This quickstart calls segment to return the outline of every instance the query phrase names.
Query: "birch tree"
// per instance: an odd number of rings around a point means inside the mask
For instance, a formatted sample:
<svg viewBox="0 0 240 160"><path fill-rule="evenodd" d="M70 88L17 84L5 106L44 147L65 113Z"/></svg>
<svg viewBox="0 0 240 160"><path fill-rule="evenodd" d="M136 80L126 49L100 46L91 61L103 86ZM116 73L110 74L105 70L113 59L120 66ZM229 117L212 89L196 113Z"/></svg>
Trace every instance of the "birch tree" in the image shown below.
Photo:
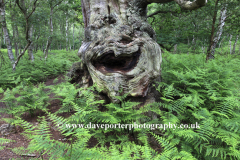
<svg viewBox="0 0 240 160"><path fill-rule="evenodd" d="M51 45L53 36L53 19L54 9L63 2L63 0L57 1L59 0L55 1L57 0L50 0L48 1L50 8L50 17L49 21L50 27L50 34L47 41L46 47L44 51L45 59L46 60L48 56L48 51Z"/></svg>
<svg viewBox="0 0 240 160"><path fill-rule="evenodd" d="M73 52L75 50L75 46L73 45L75 45L74 34L75 24L73 24L73 44L72 42L73 46Z"/></svg>
<svg viewBox="0 0 240 160"><path fill-rule="evenodd" d="M12 50L12 46L10 38L7 27L5 15L5 6L6 2L4 0L0 0L0 12L1 16L2 28L4 33L4 37L6 42L8 54L8 56L10 60L10 61L12 64L13 66L15 59L14 61L14 56Z"/></svg>
<svg viewBox="0 0 240 160"><path fill-rule="evenodd" d="M28 51L29 61L30 59L33 63L34 59L33 50L34 46L33 48L33 42L31 42L30 46L29 46ZM33 25L31 25L29 31L28 35L29 33L29 37L31 40L32 41L33 33Z"/></svg>
<svg viewBox="0 0 240 160"><path fill-rule="evenodd" d="M66 16L66 24L65 28L66 38L66 51L68 51L68 29L69 31L68 27L69 23L68 22L68 14L66 13L65 12Z"/></svg>
<svg viewBox="0 0 240 160"><path fill-rule="evenodd" d="M11 0L10 3L9 7L10 9L11 19L12 23L11 23L13 35L14 46L15 50L15 56L18 57L19 53L19 36L18 27L16 23L17 19L16 14L16 3L12 4Z"/></svg>
<svg viewBox="0 0 240 160"><path fill-rule="evenodd" d="M235 50L238 39L239 35L236 35L235 43L234 43L233 47L232 54L235 54Z"/></svg>
<svg viewBox="0 0 240 160"><path fill-rule="evenodd" d="M230 33L229 46L230 52L228 53L232 54L231 49L231 45L232 35Z"/></svg>
<svg viewBox="0 0 240 160"><path fill-rule="evenodd" d="M208 48L207 54L206 61L210 59L214 59L215 49L217 44L220 39L223 32L223 28L225 24L225 22L227 15L226 16L227 10L227 4L224 4L221 10L221 12L219 22L219 29L218 29L216 34L214 37L215 29L215 25L217 14L218 8L217 10L218 1L220 0L216 0L215 6L214 17L213 15L212 29L211 33L210 44Z"/></svg>
<svg viewBox="0 0 240 160"><path fill-rule="evenodd" d="M27 42L26 46L24 48L21 52L19 56L17 58L13 65L13 71L17 70L16 69L16 67L20 59L24 54L28 48L31 44L32 42L29 35L30 25L30 18L35 11L35 10L37 6L37 1L39 0L34 0L32 7L32 8L29 12L29 9L25 7L25 2L26 1L22 0L19 2L19 0L16 0L16 2L19 8L23 14L25 19L26 24L25 27L25 38Z"/></svg>

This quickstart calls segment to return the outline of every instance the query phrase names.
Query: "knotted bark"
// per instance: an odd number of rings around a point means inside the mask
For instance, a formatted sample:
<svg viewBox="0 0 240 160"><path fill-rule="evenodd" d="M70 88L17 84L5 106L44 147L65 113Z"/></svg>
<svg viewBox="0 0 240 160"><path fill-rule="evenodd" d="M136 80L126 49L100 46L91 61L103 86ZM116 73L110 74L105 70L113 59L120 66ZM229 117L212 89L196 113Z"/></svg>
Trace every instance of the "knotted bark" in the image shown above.
<svg viewBox="0 0 240 160"><path fill-rule="evenodd" d="M162 59L160 46L156 42L155 32L147 21L147 5L154 2L161 3L171 2L172 0L122 0L81 0L83 17L85 28L85 38L79 51L78 55L82 60L81 64L74 64L74 66L78 66L78 68L73 68L69 74L74 80L80 80L79 84L87 84L82 82L90 77L86 76L89 72L91 79L87 81L90 82L96 83L103 93L107 94L112 102L118 103L120 101L115 97L129 92L129 97L136 97L139 99L145 99L142 101L154 101L150 95L153 91L151 87L152 82L157 79L160 80L161 66ZM198 0L199 3L194 2L194 5L190 5L190 1L188 6L192 7L198 4L202 5L201 0ZM180 0L174 0L180 3L183 8L185 3ZM87 71L83 69L87 67Z"/></svg>

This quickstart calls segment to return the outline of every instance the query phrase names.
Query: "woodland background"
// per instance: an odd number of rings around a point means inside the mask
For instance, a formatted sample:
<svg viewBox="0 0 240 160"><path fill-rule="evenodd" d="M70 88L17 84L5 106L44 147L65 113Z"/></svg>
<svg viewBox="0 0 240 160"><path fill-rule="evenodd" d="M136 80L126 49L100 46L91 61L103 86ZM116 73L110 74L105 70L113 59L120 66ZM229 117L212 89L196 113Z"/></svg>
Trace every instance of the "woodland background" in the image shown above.
<svg viewBox="0 0 240 160"><path fill-rule="evenodd" d="M80 0L0 0L1 21L0 38L0 97L2 117L2 122L9 124L16 129L10 135L23 133L30 145L17 148L6 146L17 142L1 131L0 144L1 153L6 159L23 157L32 154L36 155L32 159L126 159L240 159L240 110L239 106L240 72L240 44L238 40L240 33L240 0L211 0L203 8L192 11L182 10L176 3L152 4L148 7L148 20L156 32L158 42L161 47L163 59L162 68L162 81L155 86L161 95L161 101L144 107L138 110L133 109L138 103L124 101L124 97L120 97L122 104L105 103L95 96L94 91L97 86L92 86L86 90L82 89L78 97L79 89L73 84L69 83L67 79L58 84L59 78L55 78L52 85L47 85L43 82L67 72L73 63L81 60L77 56L77 52L80 47L84 37L84 29L82 17ZM105 130L77 128L56 128L56 124L87 124L90 123L122 123L126 124L135 122L153 124L171 123L176 124L193 124L198 122L202 128L198 129L157 130L127 129L113 129ZM52 135L54 127L67 141L61 141ZM151 110L158 115L158 119L152 119L143 114ZM58 101L57 111L51 111L51 105L54 100ZM27 116L36 117L36 121L34 123L27 120ZM9 157L3 153L14 152L14 156ZM39 120L38 125L33 124ZM19 127L21 131L15 131ZM40 112L41 117L37 117Z"/></svg>

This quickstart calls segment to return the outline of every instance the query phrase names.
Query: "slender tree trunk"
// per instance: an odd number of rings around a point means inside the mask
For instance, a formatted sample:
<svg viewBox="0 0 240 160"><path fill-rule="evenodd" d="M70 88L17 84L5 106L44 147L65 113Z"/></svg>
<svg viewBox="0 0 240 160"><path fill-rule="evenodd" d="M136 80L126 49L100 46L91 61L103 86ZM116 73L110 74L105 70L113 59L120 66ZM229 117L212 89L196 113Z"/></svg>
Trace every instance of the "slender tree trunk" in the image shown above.
<svg viewBox="0 0 240 160"><path fill-rule="evenodd" d="M27 43L23 50L17 58L13 65L13 71L17 70L16 69L16 67L18 63L21 58L25 53L28 48L31 44L32 43L31 39L29 35L29 30L31 30L31 27L33 27L29 22L29 20L32 15L35 11L37 6L37 1L39 0L35 0L32 7L32 9L28 14L29 9L27 7L26 9L25 2L22 0L20 5L19 0L16 0L16 2L19 8L23 14L26 22L25 29L25 38L27 42Z"/></svg>
<svg viewBox="0 0 240 160"><path fill-rule="evenodd" d="M12 2L10 0L10 4L9 7L10 5L10 10L12 25L13 37L15 52L15 56L18 57L19 53L19 37L18 28L16 24L16 12L15 14L16 2L13 7L12 5Z"/></svg>
<svg viewBox="0 0 240 160"><path fill-rule="evenodd" d="M84 35L83 32L83 28L80 28L79 31L79 42L82 44L84 38L83 35Z"/></svg>
<svg viewBox="0 0 240 160"><path fill-rule="evenodd" d="M13 31L15 31L15 54L17 58L19 54L19 39L18 26L16 25L14 25L14 27Z"/></svg>
<svg viewBox="0 0 240 160"><path fill-rule="evenodd" d="M2 0L0 0L0 10L1 18L2 26L4 34L4 39L5 37L8 52L8 56L10 60L11 63L13 64L15 60L14 61L14 56L12 50L12 46L11 42L7 28L5 16L5 2Z"/></svg>
<svg viewBox="0 0 240 160"><path fill-rule="evenodd" d="M66 51L68 51L68 18L66 14L66 31L65 29L66 33Z"/></svg>
<svg viewBox="0 0 240 160"><path fill-rule="evenodd" d="M19 54L18 45L18 28L16 24L15 25L16 19L14 14L16 13L11 13L12 15L11 19L12 21L12 26L13 36L15 51L15 55L17 58ZM11 9L13 9L12 7Z"/></svg>
<svg viewBox="0 0 240 160"><path fill-rule="evenodd" d="M72 49L71 39L70 36L69 31L68 31L69 38L68 41L69 48L68 46L70 52ZM71 24L69 22L68 30L70 29L71 29Z"/></svg>
<svg viewBox="0 0 240 160"><path fill-rule="evenodd" d="M178 53L177 52L177 44L175 44L174 47L174 54Z"/></svg>
<svg viewBox="0 0 240 160"><path fill-rule="evenodd" d="M0 40L0 50L1 50L3 38L3 33L2 29L0 29L1 30L1 34L0 37L1 35ZM0 23L1 28L2 28L1 24Z"/></svg>
<svg viewBox="0 0 240 160"><path fill-rule="evenodd" d="M203 55L205 52L205 46L203 44L202 49Z"/></svg>
<svg viewBox="0 0 240 160"><path fill-rule="evenodd" d="M51 6L50 17L50 35L47 42L46 47L44 51L45 59L46 60L48 56L48 51L50 47L52 42L53 30L53 24L52 20L53 14L53 6Z"/></svg>
<svg viewBox="0 0 240 160"><path fill-rule="evenodd" d="M29 61L30 59L33 63L34 59L33 50L34 45L33 47L33 43L32 41L28 49L28 51ZM33 35L33 26L32 24L29 30L29 38L32 39Z"/></svg>
<svg viewBox="0 0 240 160"><path fill-rule="evenodd" d="M195 55L195 38L193 34L192 46L191 49L193 46L193 52Z"/></svg>
<svg viewBox="0 0 240 160"><path fill-rule="evenodd" d="M42 44L42 52L44 52L44 44ZM44 55L43 54L43 56L44 56Z"/></svg>
<svg viewBox="0 0 240 160"><path fill-rule="evenodd" d="M39 51L38 50L38 47L39 43L38 45L38 40L40 36L40 34L38 34L37 38L36 36L36 40L35 45L36 43L35 48L35 52Z"/></svg>
<svg viewBox="0 0 240 160"><path fill-rule="evenodd" d="M16 58L18 55L17 51L19 51L15 48L17 48L16 43L16 36L14 24L12 24L13 37L15 50L15 54Z"/></svg>
<svg viewBox="0 0 240 160"><path fill-rule="evenodd" d="M230 50L230 54L232 54L231 49L231 43L232 35L230 33L229 45Z"/></svg>
<svg viewBox="0 0 240 160"><path fill-rule="evenodd" d="M205 54L205 44L206 40L204 38L203 40L202 43L203 41L202 48L202 53Z"/></svg>
<svg viewBox="0 0 240 160"><path fill-rule="evenodd" d="M75 50L75 46L74 45L75 45L74 38L74 26L76 25L73 24L73 52Z"/></svg>
<svg viewBox="0 0 240 160"><path fill-rule="evenodd" d="M225 38L225 36L224 36L219 43L219 48L221 48L221 44L222 42Z"/></svg>
<svg viewBox="0 0 240 160"><path fill-rule="evenodd" d="M60 42L60 46L61 50L64 50L65 46L65 38L66 32L65 34L66 26L64 24L60 23L60 27L58 28L60 28L60 32L62 36L60 37L62 37ZM65 23L65 22L64 21L64 23Z"/></svg>
<svg viewBox="0 0 240 160"><path fill-rule="evenodd" d="M219 45L220 50L221 48L221 52L220 52L222 55L222 49L221 44L225 38L227 36L224 36L220 42Z"/></svg>
<svg viewBox="0 0 240 160"><path fill-rule="evenodd" d="M217 32L215 37L214 38L215 26L217 14L217 10L218 12L217 8L218 2L220 0L216 0L215 7L215 12L213 18L212 29L210 41L210 44L208 48L207 54L206 61L210 59L214 59L214 56L216 45L221 37L223 30L223 26L224 28L226 17L227 7L228 6L224 5L221 10L219 29Z"/></svg>
<svg viewBox="0 0 240 160"><path fill-rule="evenodd" d="M202 43L202 48L201 46L202 50L203 55L204 54L205 48L205 42L203 38Z"/></svg>
<svg viewBox="0 0 240 160"><path fill-rule="evenodd" d="M5 36L3 34L3 43L5 46L6 43ZM3 33L4 33L3 27L2 29Z"/></svg>
<svg viewBox="0 0 240 160"><path fill-rule="evenodd" d="M235 54L235 50L238 39L239 34L238 36L237 34L236 38L233 48L232 54Z"/></svg>
<svg viewBox="0 0 240 160"><path fill-rule="evenodd" d="M36 42L35 48L35 52L39 51L38 50L38 44Z"/></svg>

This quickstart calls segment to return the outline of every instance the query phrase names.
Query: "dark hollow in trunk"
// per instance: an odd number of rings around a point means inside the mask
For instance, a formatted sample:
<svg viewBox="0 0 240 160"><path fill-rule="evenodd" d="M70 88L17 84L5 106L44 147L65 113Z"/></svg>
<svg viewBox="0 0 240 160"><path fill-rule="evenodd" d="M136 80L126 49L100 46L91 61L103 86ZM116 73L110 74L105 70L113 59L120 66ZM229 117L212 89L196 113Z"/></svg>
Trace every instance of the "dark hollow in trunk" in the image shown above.
<svg viewBox="0 0 240 160"><path fill-rule="evenodd" d="M129 56L125 55L126 56L121 56L121 55L117 57L115 56L113 51L109 51L109 52L103 54L103 55L92 62L93 66L98 70L103 73L111 72L109 73L118 72L123 72L121 73L127 72L131 70L136 66L139 59L140 53L140 51L138 51Z"/></svg>
<svg viewBox="0 0 240 160"><path fill-rule="evenodd" d="M92 0L81 0L82 9L85 32L84 31L85 38L80 49L79 50L78 55L82 61L78 66L82 72L86 68L88 70L83 73L79 83L83 87L89 86L88 82L90 82L89 78L92 79L92 82L97 84L100 90L110 98L112 102L117 103L120 101L115 97L124 94L129 93L129 97L138 97L152 99L147 102L152 102L154 98L150 96L153 91L151 85L154 80L160 80L162 56L160 47L156 42L156 36L155 32L147 20L147 5L151 3L165 3L174 1L172 0ZM189 1L175 0L181 7L190 10L198 8L205 5L205 0L199 0L192 2ZM81 73L76 73L77 69L73 67L69 75L72 78ZM124 90L120 95L119 90Z"/></svg>

